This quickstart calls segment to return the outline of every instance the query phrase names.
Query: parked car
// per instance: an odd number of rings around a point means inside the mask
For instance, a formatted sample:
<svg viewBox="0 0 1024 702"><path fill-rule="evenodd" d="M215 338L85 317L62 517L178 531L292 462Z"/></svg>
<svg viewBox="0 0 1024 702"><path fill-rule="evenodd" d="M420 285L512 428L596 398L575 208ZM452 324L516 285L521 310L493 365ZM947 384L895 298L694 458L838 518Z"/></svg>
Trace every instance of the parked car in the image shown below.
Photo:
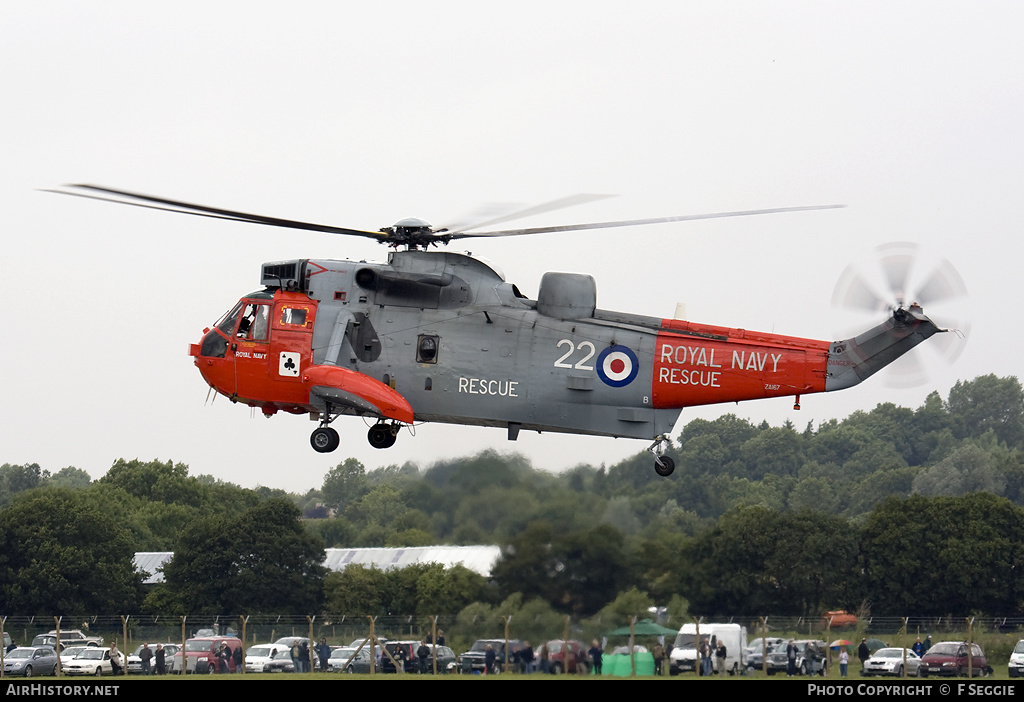
<svg viewBox="0 0 1024 702"><path fill-rule="evenodd" d="M13 676L32 677L36 675L56 675L59 658L54 648L46 646L37 646L35 647L18 647L5 654L4 659L3 671L5 675Z"/></svg>
<svg viewBox="0 0 1024 702"><path fill-rule="evenodd" d="M911 649L897 648L883 648L878 650L869 658L865 662L862 675L868 677L878 675L878 676L893 675L897 677L903 677L905 671L907 677L918 676L921 663L921 659Z"/></svg>
<svg viewBox="0 0 1024 702"><path fill-rule="evenodd" d="M76 646L63 648L59 653L60 664L62 668L82 651L89 647L82 645Z"/></svg>
<svg viewBox="0 0 1024 702"><path fill-rule="evenodd" d="M546 643L548 655L550 673L555 674L585 672L589 669L588 664L587 649L579 640L551 640Z"/></svg>
<svg viewBox="0 0 1024 702"><path fill-rule="evenodd" d="M305 643L308 648L311 645L309 637L293 636L286 636L278 639L274 643L278 645L282 645L290 648L297 643L301 645Z"/></svg>
<svg viewBox="0 0 1024 702"><path fill-rule="evenodd" d="M346 646L348 648L357 648L361 646L369 650L370 646L367 640L369 638L364 636L355 639ZM379 643L373 646L373 652L379 663L381 656L381 646L387 644L387 640L379 637L376 639Z"/></svg>
<svg viewBox="0 0 1024 702"><path fill-rule="evenodd" d="M368 645L361 648L355 647L344 647L333 650L328 662L331 672L360 673L369 673L371 668L371 656Z"/></svg>
<svg viewBox="0 0 1024 702"><path fill-rule="evenodd" d="M153 654L150 665L151 671L155 672L155 657L158 644L163 647L165 657L165 668L168 673L174 672L175 655L177 654L180 648L180 644L167 642L168 643L147 643ZM133 653L128 656L126 670L130 674L142 674L142 664L140 654L144 645L140 644Z"/></svg>
<svg viewBox="0 0 1024 702"><path fill-rule="evenodd" d="M226 644L233 654L235 649L242 646L241 641L234 637L201 637L186 640L184 652L186 660L186 673L212 673L218 671L218 659L217 654L222 644ZM181 670L182 660L182 651L179 650L172 659L175 670ZM228 658L227 663L229 672L235 672L234 655Z"/></svg>
<svg viewBox="0 0 1024 702"><path fill-rule="evenodd" d="M407 641L388 641L384 648L394 659L402 664L405 673L420 673L420 662L417 654L420 646L420 641L405 640ZM428 672L433 672L433 652L436 651L438 673L445 673L454 672L457 664L456 657L453 651L447 646L435 646L431 644L423 644L432 650L432 656L427 658ZM396 666L386 654L381 661L381 672L396 673Z"/></svg>
<svg viewBox="0 0 1024 702"><path fill-rule="evenodd" d="M793 642L797 649L796 670L798 675L807 675L807 664L805 660L805 652L808 645L813 643L818 657L817 672L822 675L827 674L827 644L820 640L798 640ZM788 668L787 648L790 642L786 642L776 647L768 656L768 674L773 675L777 673L786 673Z"/></svg>
<svg viewBox="0 0 1024 702"><path fill-rule="evenodd" d="M474 642L471 648L459 656L460 665L462 672L480 672L484 671L487 647L491 646L496 655L495 666L498 672L504 667L506 658L505 651L505 639L481 639ZM522 641L517 639L510 639L508 643L512 652L522 648Z"/></svg>
<svg viewBox="0 0 1024 702"><path fill-rule="evenodd" d="M272 643L256 644L249 648L245 655L245 671L255 673L270 672L269 666L273 659L279 652L284 651L289 652L289 660L290 658L290 647L283 644Z"/></svg>
<svg viewBox="0 0 1024 702"><path fill-rule="evenodd" d="M747 667L756 670L762 670L765 656L761 647L758 647L753 651L747 654ZM784 652L787 644L781 643L769 644L767 651L768 655L780 649Z"/></svg>
<svg viewBox="0 0 1024 702"><path fill-rule="evenodd" d="M1009 677L1014 678L1024 675L1024 639L1018 641L1009 659L1008 668Z"/></svg>
<svg viewBox="0 0 1024 702"><path fill-rule="evenodd" d="M110 647L86 647L73 659L63 666L64 673L69 676L80 675L89 675L100 676L114 674L110 658Z"/></svg>
<svg viewBox="0 0 1024 702"><path fill-rule="evenodd" d="M315 642L311 642L310 638L297 636L288 636L277 639L275 645L283 646L289 651L297 644L299 644L303 665L307 667L312 666L315 668L319 668L319 659L315 652ZM313 658L312 663L310 660L311 653Z"/></svg>
<svg viewBox="0 0 1024 702"><path fill-rule="evenodd" d="M74 629L69 630L62 630L60 633L60 648L72 646L84 645L91 646L102 646L104 643L102 637L89 636L80 630ZM37 635L33 640L32 646L48 646L57 649L57 631L52 629L49 633Z"/></svg>
<svg viewBox="0 0 1024 702"><path fill-rule="evenodd" d="M193 634L192 638L211 638L221 636L234 637L238 636L237 632L233 627L227 626L221 626L223 627L207 628L203 628L198 630Z"/></svg>
<svg viewBox="0 0 1024 702"><path fill-rule="evenodd" d="M969 646L967 642L957 641L947 641L934 644L922 657L919 675L924 678L930 675L953 676L967 676L969 671L972 677L981 677L989 674L993 671L988 665L981 647L975 643Z"/></svg>
<svg viewBox="0 0 1024 702"><path fill-rule="evenodd" d="M748 644L743 650L748 659L754 654L760 655L764 654L765 650L771 651L775 647L784 642L777 637L768 637L764 639L759 637ZM751 662L748 660L748 665Z"/></svg>
<svg viewBox="0 0 1024 702"><path fill-rule="evenodd" d="M295 672L294 662L291 657L290 647L278 651L265 666L265 672L274 673L280 673L284 672L291 673Z"/></svg>

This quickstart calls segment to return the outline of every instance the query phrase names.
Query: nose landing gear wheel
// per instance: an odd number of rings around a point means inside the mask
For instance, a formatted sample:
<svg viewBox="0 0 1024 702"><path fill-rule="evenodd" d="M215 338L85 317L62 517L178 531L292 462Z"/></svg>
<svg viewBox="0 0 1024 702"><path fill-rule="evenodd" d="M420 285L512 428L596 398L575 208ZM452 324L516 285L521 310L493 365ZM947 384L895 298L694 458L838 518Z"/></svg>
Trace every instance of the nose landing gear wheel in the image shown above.
<svg viewBox="0 0 1024 702"><path fill-rule="evenodd" d="M312 432L310 442L313 449L320 453L327 453L336 450L340 444L340 438L338 432L330 427L320 427Z"/></svg>
<svg viewBox="0 0 1024 702"><path fill-rule="evenodd" d="M397 426L393 426L380 422L371 427L368 432L367 438L372 447L379 449L384 449L389 448L396 443L397 435Z"/></svg>

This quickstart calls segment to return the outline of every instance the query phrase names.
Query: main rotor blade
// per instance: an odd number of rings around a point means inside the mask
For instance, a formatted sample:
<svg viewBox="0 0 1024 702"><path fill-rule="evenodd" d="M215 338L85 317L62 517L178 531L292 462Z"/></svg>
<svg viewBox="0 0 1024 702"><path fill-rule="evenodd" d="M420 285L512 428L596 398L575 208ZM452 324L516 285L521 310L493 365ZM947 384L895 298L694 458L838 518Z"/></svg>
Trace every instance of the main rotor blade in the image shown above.
<svg viewBox="0 0 1024 702"><path fill-rule="evenodd" d="M792 212L844 208L842 204L828 205L791 207L715 213L644 219L543 227L487 232L461 232L439 235L449 239L456 239L474 237L503 237L554 232L576 231L688 221Z"/></svg>
<svg viewBox="0 0 1024 702"><path fill-rule="evenodd" d="M311 231L364 237L382 241L387 240L387 235L380 232L373 232L277 218L217 208L87 184L70 184L65 187L73 190L47 190L50 192L116 203L185 214ZM76 192L72 189L79 189L86 192Z"/></svg>
<svg viewBox="0 0 1024 702"><path fill-rule="evenodd" d="M533 215L584 204L598 200L610 198L616 196L605 194L576 194L533 206L513 211L482 221L453 225L446 228L448 233L457 234L473 229L497 224Z"/></svg>

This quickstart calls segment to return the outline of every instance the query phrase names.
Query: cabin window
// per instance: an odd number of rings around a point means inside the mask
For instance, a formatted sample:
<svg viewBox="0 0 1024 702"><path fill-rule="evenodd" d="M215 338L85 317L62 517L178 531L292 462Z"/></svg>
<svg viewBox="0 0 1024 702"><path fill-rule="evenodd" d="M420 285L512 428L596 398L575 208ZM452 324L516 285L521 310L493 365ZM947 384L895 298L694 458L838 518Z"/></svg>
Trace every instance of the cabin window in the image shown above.
<svg viewBox="0 0 1024 702"><path fill-rule="evenodd" d="M281 322L283 324L297 326L305 326L307 315L307 310L304 308L283 307L282 309Z"/></svg>
<svg viewBox="0 0 1024 702"><path fill-rule="evenodd" d="M435 364L437 360L439 345L439 338L435 335L419 335L417 345L417 362Z"/></svg>

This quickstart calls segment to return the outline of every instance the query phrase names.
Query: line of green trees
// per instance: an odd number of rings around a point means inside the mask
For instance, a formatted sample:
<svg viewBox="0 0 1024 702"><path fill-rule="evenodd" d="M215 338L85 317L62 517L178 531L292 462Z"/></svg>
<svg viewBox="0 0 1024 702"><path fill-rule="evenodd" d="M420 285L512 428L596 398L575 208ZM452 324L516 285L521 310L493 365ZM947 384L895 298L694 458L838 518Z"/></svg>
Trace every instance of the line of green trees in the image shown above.
<svg viewBox="0 0 1024 702"><path fill-rule="evenodd" d="M678 470L668 480L655 475L644 452L612 466L581 465L557 476L534 468L522 456L492 452L440 461L426 468L411 464L368 471L355 459L344 460L303 496L266 488L247 489L206 476L191 476L183 463L119 459L99 481L71 466L51 475L36 465L0 465L0 600L11 613L308 613L313 611L412 614L429 604L452 612L514 601L580 617L592 616L627 593L706 615L765 613L808 616L839 607L869 609L874 614L1020 613L1023 605L1016 553L1024 535L1024 394L1018 379L989 376L956 384L945 401L935 392L916 410L887 404L815 427L769 426L730 415L687 423L672 451ZM503 551L489 581L463 569L427 567L401 574L354 568L328 575L321 566L324 547L414 546L439 544L498 544ZM130 563L135 551L175 551L164 585L142 589Z"/></svg>

